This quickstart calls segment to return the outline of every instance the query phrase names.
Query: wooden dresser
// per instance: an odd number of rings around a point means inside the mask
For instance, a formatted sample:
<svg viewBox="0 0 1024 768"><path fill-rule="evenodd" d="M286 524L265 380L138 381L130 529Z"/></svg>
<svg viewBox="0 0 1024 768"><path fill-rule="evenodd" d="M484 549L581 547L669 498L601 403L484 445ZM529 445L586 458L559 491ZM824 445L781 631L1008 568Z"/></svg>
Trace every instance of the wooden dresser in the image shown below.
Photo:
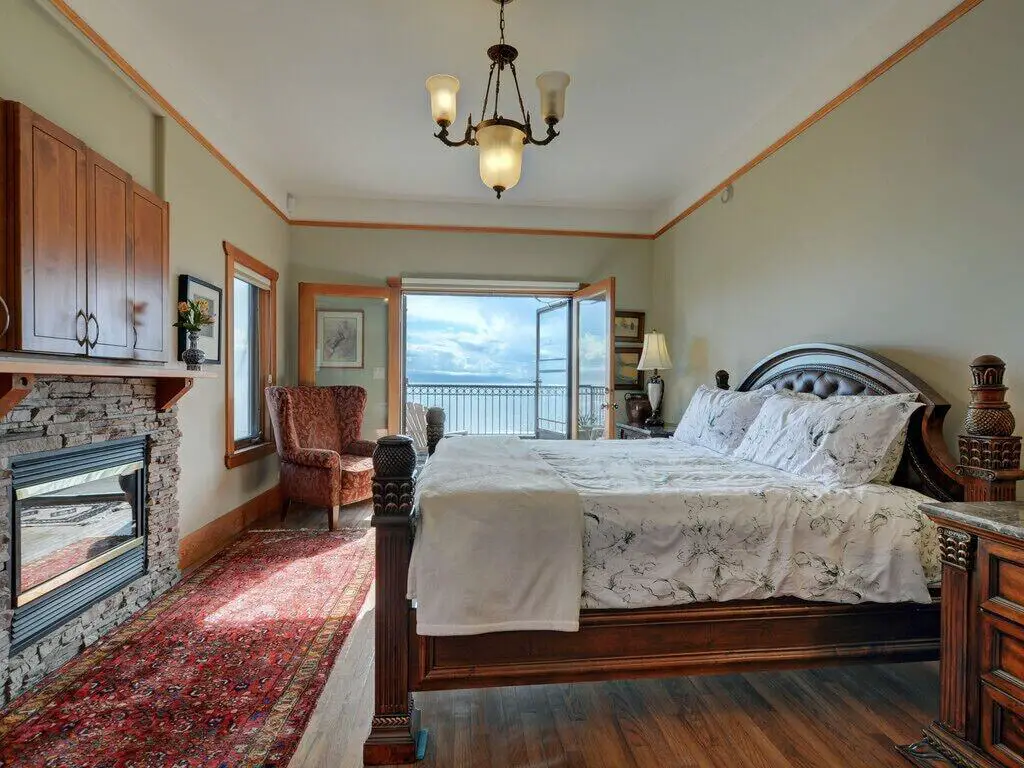
<svg viewBox="0 0 1024 768"><path fill-rule="evenodd" d="M924 741L900 750L918 766L1024 767L1024 502L995 502L931 503L921 507L939 526L942 580L940 687L939 718L926 729Z"/></svg>

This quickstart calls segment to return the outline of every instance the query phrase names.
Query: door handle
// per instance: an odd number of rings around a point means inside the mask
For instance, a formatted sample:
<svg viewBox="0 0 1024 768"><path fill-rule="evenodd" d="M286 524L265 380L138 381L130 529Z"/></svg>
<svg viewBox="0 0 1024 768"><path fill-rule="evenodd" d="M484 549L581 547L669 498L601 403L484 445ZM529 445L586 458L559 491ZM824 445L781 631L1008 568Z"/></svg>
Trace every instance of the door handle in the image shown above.
<svg viewBox="0 0 1024 768"><path fill-rule="evenodd" d="M0 303L3 307L5 315L4 325L2 331L0 331L0 336L6 334L10 327L11 317L10 311L8 306L5 300L0 296Z"/></svg>
<svg viewBox="0 0 1024 768"><path fill-rule="evenodd" d="M94 350L98 342L99 334L100 333L98 320L94 314L89 312L87 320L86 331L87 342ZM88 324L90 321L95 323L95 336L92 341L88 341Z"/></svg>
<svg viewBox="0 0 1024 768"><path fill-rule="evenodd" d="M88 346L88 319L85 313L82 309L79 309L75 316L76 336L76 340L80 346ZM78 331L78 322L79 318L85 321L85 326L83 336L79 338Z"/></svg>

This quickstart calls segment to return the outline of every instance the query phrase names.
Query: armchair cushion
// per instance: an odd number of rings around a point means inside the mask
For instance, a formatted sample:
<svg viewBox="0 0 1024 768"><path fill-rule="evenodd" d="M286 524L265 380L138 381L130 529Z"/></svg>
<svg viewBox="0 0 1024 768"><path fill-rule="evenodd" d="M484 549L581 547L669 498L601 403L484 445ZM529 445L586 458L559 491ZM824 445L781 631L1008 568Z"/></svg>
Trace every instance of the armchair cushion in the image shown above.
<svg viewBox="0 0 1024 768"><path fill-rule="evenodd" d="M342 505L372 497L373 461L370 457L348 454L342 454L340 458L342 483Z"/></svg>

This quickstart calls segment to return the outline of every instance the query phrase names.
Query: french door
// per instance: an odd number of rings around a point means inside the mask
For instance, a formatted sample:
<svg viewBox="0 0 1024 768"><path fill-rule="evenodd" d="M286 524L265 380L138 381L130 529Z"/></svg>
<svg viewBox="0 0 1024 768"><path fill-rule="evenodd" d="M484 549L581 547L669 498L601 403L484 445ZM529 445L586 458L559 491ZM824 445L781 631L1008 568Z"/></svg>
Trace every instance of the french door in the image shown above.
<svg viewBox="0 0 1024 768"><path fill-rule="evenodd" d="M566 298L537 309L536 317L535 435L542 439L570 439L593 440L613 437L615 426L614 372L613 367L614 340L613 329L615 285L613 277L578 290Z"/></svg>
<svg viewBox="0 0 1024 768"><path fill-rule="evenodd" d="M584 440L607 439L614 437L615 425L614 371L613 367L614 351L615 277L610 277L575 292L572 296L572 403L570 425L572 438Z"/></svg>

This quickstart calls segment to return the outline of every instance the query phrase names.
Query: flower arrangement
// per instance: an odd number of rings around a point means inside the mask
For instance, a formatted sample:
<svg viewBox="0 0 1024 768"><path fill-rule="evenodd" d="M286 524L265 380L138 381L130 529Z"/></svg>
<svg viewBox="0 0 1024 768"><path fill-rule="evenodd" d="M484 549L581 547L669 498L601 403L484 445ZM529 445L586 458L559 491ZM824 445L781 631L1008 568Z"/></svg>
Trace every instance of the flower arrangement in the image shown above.
<svg viewBox="0 0 1024 768"><path fill-rule="evenodd" d="M199 332L203 326L214 324L215 315L210 313L210 301L203 298L179 302L178 307L179 318L173 327L179 327L191 332Z"/></svg>

